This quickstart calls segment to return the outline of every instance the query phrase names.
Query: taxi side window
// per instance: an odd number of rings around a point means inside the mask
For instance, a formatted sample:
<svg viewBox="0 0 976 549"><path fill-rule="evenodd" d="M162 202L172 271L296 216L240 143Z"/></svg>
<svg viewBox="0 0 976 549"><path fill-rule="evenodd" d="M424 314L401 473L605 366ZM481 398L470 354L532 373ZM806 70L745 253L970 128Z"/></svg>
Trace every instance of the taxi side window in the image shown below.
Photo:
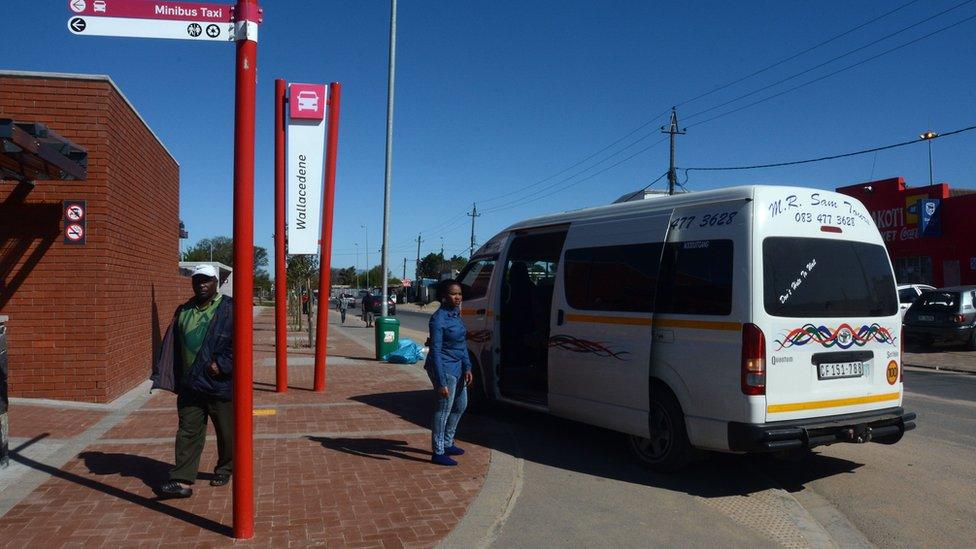
<svg viewBox="0 0 976 549"><path fill-rule="evenodd" d="M662 273L661 282L657 294L656 313L666 313L706 315L729 315L732 309L733 279L733 241L725 239L675 242L666 245L662 260Z"/></svg>
<svg viewBox="0 0 976 549"><path fill-rule="evenodd" d="M493 258L486 258L473 261L468 264L459 278L462 288L462 293L465 300L477 299L486 295L488 290L491 276L496 260Z"/></svg>

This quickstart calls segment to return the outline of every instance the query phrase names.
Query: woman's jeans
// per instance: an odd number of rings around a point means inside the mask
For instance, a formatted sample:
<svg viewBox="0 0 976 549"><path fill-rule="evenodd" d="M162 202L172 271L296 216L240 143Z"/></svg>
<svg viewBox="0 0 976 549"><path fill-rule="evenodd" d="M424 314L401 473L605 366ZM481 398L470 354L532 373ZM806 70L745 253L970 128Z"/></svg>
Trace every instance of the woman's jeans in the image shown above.
<svg viewBox="0 0 976 549"><path fill-rule="evenodd" d="M448 374L444 374L449 393L446 398L436 392L439 388L436 379L428 372L435 390L436 400L436 406L433 418L432 430L432 450L434 454L441 455L445 453L445 448L453 446L457 426L467 404L467 396L466 389L463 379Z"/></svg>

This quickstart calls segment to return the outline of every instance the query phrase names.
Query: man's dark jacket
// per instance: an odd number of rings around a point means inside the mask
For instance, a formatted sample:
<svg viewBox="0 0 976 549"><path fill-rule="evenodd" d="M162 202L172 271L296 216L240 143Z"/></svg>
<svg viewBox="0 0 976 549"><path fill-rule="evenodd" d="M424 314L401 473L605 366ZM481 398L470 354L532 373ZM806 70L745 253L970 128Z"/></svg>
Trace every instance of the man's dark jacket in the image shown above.
<svg viewBox="0 0 976 549"><path fill-rule="evenodd" d="M227 400L231 400L231 386L233 363L232 333L233 329L233 300L228 296L223 296L211 320L202 345L194 360L187 371L182 363L181 336L178 324L179 315L183 310L195 306L192 299L178 307L163 339L160 351L151 376L152 389L162 389L177 393L190 392ZM220 373L214 377L209 370L210 363L216 363Z"/></svg>

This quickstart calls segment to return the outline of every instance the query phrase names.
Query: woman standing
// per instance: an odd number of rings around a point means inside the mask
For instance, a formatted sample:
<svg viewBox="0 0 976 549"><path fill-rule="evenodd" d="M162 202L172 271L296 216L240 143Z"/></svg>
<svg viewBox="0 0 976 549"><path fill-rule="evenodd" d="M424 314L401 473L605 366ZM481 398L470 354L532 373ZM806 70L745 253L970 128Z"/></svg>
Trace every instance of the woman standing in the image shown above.
<svg viewBox="0 0 976 549"><path fill-rule="evenodd" d="M472 383L471 364L466 345L466 330L460 318L462 295L461 284L454 280L445 280L439 284L440 308L433 313L429 322L430 347L424 367L432 382L436 398L436 405L432 425L432 463L449 466L458 465L450 456L464 455L464 451L453 443L458 423L466 407L467 401L466 387Z"/></svg>

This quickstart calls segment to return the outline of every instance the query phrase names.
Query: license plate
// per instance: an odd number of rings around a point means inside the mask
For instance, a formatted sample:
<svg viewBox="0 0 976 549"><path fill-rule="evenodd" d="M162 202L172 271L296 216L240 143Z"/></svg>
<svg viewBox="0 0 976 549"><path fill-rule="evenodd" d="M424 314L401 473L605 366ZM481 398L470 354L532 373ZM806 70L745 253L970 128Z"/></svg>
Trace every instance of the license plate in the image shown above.
<svg viewBox="0 0 976 549"><path fill-rule="evenodd" d="M934 321L936 318L932 315L918 315L918 320L923 321Z"/></svg>
<svg viewBox="0 0 976 549"><path fill-rule="evenodd" d="M832 363L823 363L818 365L818 379L830 379L860 377L864 375L864 363L859 361L854 362Z"/></svg>

